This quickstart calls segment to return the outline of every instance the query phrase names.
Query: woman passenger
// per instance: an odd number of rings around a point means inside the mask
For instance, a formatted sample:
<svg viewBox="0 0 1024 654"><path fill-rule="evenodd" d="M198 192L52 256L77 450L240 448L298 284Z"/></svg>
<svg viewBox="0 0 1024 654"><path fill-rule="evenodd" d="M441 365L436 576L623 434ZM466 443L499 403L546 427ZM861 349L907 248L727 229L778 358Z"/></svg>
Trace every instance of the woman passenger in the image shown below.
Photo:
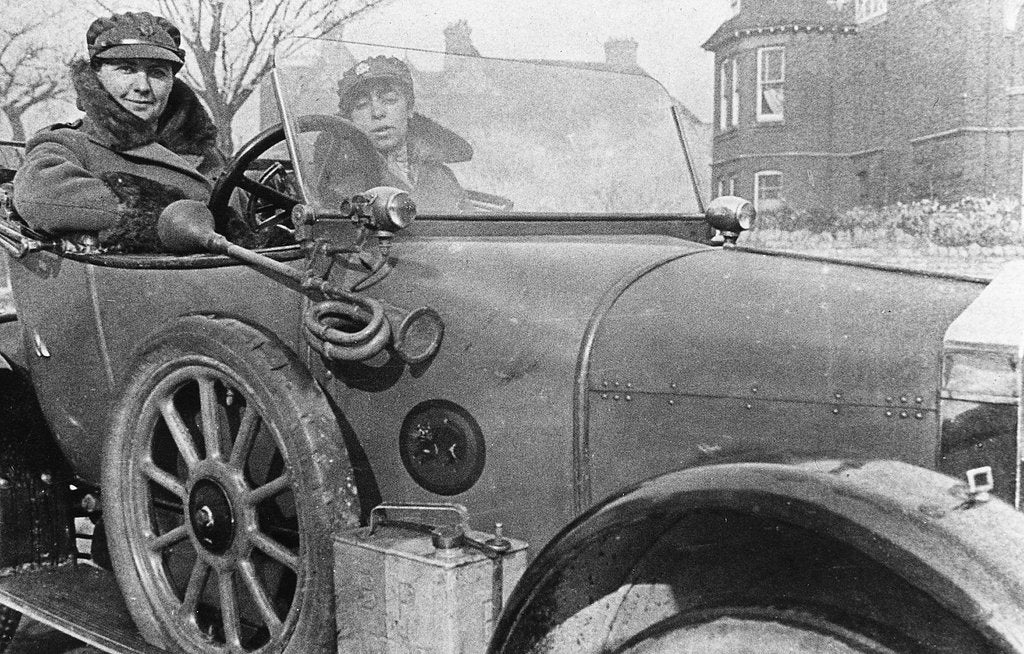
<svg viewBox="0 0 1024 654"><path fill-rule="evenodd" d="M143 12L128 12L94 20L85 35L89 58L74 61L70 67L79 107L86 115L79 121L45 127L28 141L25 161L14 178L14 202L17 212L33 228L86 245L127 252L153 252L162 250L155 226L161 210L180 198L207 202L212 188L212 179L222 170L226 159L216 145L217 128L192 89L175 76L185 62L179 30L166 19Z"/></svg>

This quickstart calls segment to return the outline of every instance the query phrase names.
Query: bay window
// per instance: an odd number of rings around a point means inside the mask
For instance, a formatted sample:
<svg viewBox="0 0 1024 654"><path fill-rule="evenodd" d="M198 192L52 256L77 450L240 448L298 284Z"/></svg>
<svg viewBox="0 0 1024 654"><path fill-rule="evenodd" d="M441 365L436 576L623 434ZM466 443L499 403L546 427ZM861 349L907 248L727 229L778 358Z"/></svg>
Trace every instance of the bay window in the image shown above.
<svg viewBox="0 0 1024 654"><path fill-rule="evenodd" d="M757 84L757 121L782 121L784 116L785 48L782 46L763 47L758 50Z"/></svg>

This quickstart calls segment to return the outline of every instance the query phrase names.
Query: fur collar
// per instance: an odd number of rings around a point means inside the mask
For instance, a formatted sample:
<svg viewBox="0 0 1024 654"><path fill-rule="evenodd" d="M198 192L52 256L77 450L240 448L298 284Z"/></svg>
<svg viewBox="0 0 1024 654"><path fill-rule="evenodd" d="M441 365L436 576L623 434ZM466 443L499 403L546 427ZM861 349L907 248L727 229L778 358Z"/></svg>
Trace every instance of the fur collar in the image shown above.
<svg viewBox="0 0 1024 654"><path fill-rule="evenodd" d="M455 163L470 160L473 154L472 146L464 139L453 131L441 125L432 119L418 113L413 113L409 122L408 144L410 159L415 162Z"/></svg>
<svg viewBox="0 0 1024 654"><path fill-rule="evenodd" d="M86 115L82 128L92 137L115 151L124 151L157 142L177 154L203 155L215 148L217 131L213 122L193 90L180 79L175 78L167 107L155 128L122 107L104 88L87 60L77 59L71 63L72 78L77 94L77 105Z"/></svg>

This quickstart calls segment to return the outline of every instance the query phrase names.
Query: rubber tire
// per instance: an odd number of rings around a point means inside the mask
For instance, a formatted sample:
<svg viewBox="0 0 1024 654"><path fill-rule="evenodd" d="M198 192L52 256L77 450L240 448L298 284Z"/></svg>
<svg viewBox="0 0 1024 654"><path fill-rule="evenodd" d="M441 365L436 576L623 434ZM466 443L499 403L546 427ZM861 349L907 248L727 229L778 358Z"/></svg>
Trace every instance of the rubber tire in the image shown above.
<svg viewBox="0 0 1024 654"><path fill-rule="evenodd" d="M222 644L204 642L198 627L174 616L169 604L177 599L166 577L142 551L146 548L136 520L139 499L132 485L148 488L147 482L135 484L142 476L139 460L147 426L143 422L154 410L146 404L161 380L193 365L236 379L248 402L258 407L262 418L279 433L278 447L285 459L297 513L297 529L301 542L296 586L281 635L254 651L298 653L328 652L335 649L332 536L339 527L358 525L359 504L349 462L337 424L326 397L299 359L274 336L232 319L190 315L173 322L143 343L135 354L133 370L120 399L105 452L102 478L108 543L114 570L130 611L144 638L158 647L193 653L241 651ZM193 532L187 541L199 552Z"/></svg>
<svg viewBox="0 0 1024 654"><path fill-rule="evenodd" d="M798 611L745 611L738 608L730 608L714 612L720 615L700 619L678 620L658 626L621 650L620 654L663 654L667 652L701 652L705 654L864 654L897 654L894 650L869 637L830 624L822 628L819 616L802 614Z"/></svg>
<svg viewBox="0 0 1024 654"><path fill-rule="evenodd" d="M801 527L748 514L721 512L697 513L686 516L658 542L632 572L635 596L624 601L619 609L634 618L638 607L646 604L651 580L670 581L672 602L687 607L689 625L717 623L716 614L745 620L750 612L776 616L778 622L807 632L808 637L824 633L867 651L980 654L991 648L976 631L907 580L898 577L883 564L850 545ZM690 570L684 573L678 570L680 553L688 554ZM636 628L631 618L620 621L624 634ZM762 637L751 643L759 652L769 651Z"/></svg>
<svg viewBox="0 0 1024 654"><path fill-rule="evenodd" d="M595 534L534 589L535 597L519 615L513 631L491 651L497 654L532 654L614 652L645 654L681 651L716 651L722 642L734 642L730 651L772 652L771 633L785 627L781 642L792 642L794 632L805 631L808 639L831 638L857 651L911 654L980 654L995 651L984 635L905 579L846 543L784 522L728 511L696 511L682 515L656 514ZM758 634L757 621L767 627Z"/></svg>

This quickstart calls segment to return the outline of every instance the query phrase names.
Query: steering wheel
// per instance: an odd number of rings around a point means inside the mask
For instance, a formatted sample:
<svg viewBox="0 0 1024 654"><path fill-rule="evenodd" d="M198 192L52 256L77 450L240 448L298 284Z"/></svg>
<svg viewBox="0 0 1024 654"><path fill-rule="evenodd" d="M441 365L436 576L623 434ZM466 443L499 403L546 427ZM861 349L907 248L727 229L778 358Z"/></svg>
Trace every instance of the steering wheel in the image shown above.
<svg viewBox="0 0 1024 654"><path fill-rule="evenodd" d="M235 189L245 192L241 215L247 229L261 241L271 240L270 229L279 226L291 232L291 213L294 206L304 201L293 174L294 162L275 162L255 176L251 175L254 163L269 150L285 140L284 126L280 123L263 131L244 145L231 160L214 186L208 205L217 220L217 232L229 233L228 222L235 213L229 209ZM302 172L311 171L313 179L306 180L322 198L330 200L340 192L351 194L379 185L383 175L381 159L367 136L351 122L338 116L310 114L298 118L294 123L299 134L320 132L312 149L314 161L312 167L305 165ZM339 180L345 180L350 188L333 189Z"/></svg>

